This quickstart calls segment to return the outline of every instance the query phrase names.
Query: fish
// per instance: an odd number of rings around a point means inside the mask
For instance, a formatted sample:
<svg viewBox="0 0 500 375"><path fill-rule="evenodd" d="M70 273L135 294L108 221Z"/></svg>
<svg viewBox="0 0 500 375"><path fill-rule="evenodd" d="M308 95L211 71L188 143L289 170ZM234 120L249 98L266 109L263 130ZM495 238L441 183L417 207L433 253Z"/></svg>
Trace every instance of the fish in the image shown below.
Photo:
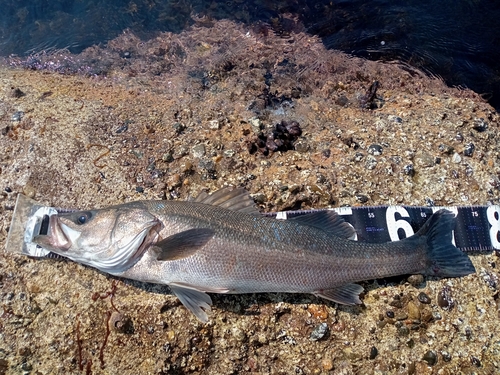
<svg viewBox="0 0 500 375"><path fill-rule="evenodd" d="M363 303L359 296L364 290L357 282L406 274L419 274L444 278L465 276L476 271L468 256L453 245L452 235L455 219L454 214L444 209L435 212L414 235L399 241L383 243L360 242L352 240L355 229L332 210L317 211L286 220L265 217L257 209L248 192L242 188L225 187L211 194L204 192L193 199L185 201L159 200L130 202L100 209L58 213L50 216L47 233L34 236L33 242L54 253L113 275L148 283L167 284L184 306L203 322L208 322L212 303L209 293L239 294L244 293L308 293L340 304L351 305Z"/></svg>

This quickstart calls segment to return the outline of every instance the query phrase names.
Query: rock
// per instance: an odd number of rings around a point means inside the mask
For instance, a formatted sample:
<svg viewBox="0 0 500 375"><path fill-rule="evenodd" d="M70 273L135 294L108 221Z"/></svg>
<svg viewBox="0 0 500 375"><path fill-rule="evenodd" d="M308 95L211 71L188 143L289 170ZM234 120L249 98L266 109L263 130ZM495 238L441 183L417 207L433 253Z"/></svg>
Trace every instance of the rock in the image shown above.
<svg viewBox="0 0 500 375"><path fill-rule="evenodd" d="M417 306L416 304L411 301L409 301L407 306L408 312L408 318L411 320L420 320L421 318L421 314L420 310Z"/></svg>
<svg viewBox="0 0 500 375"><path fill-rule="evenodd" d="M205 145L203 144L198 144L192 148L192 154L194 158L200 158L204 156L205 154Z"/></svg>
<svg viewBox="0 0 500 375"><path fill-rule="evenodd" d="M457 164L461 162L462 158L461 157L458 153L455 152L452 157L452 162Z"/></svg>
<svg viewBox="0 0 500 375"><path fill-rule="evenodd" d="M328 332L329 331L327 323L320 323L314 328L310 335L310 340L313 341L317 341L325 337L325 336Z"/></svg>
<svg viewBox="0 0 500 375"><path fill-rule="evenodd" d="M221 129L220 128L220 124L219 120L210 120L209 123L209 128L213 130Z"/></svg>

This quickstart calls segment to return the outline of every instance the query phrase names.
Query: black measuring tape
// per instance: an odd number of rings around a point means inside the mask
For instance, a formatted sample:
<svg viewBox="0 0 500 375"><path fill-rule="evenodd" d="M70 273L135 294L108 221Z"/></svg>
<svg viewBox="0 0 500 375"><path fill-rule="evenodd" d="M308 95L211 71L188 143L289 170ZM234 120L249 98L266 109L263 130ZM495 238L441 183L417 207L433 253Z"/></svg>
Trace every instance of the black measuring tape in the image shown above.
<svg viewBox="0 0 500 375"><path fill-rule="evenodd" d="M500 206L496 205L489 206L461 206L439 207L409 206L383 206L361 207L342 207L333 209L347 222L353 226L357 235L355 240L375 243L401 240L412 235L419 230L430 216L440 209L446 209L454 213L456 218L453 234L453 242L461 250L467 252L484 252L500 249ZM301 210L297 211L287 211L266 213L265 215L279 219L288 219L298 216L322 210Z"/></svg>

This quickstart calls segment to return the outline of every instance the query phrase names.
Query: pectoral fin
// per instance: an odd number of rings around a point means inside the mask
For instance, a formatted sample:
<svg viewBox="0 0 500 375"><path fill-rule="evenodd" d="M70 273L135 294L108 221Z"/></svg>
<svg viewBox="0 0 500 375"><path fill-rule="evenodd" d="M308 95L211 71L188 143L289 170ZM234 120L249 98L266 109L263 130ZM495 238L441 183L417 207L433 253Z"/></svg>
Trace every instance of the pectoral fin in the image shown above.
<svg viewBox="0 0 500 375"><path fill-rule="evenodd" d="M168 284L174 294L178 297L182 304L196 316L201 322L205 323L209 320L206 311L211 311L211 307L212 303L211 297L204 292L197 289L187 287L183 285L179 285L174 283L175 284Z"/></svg>
<svg viewBox="0 0 500 375"><path fill-rule="evenodd" d="M152 247L152 251L156 252L158 261L164 261L179 260L193 255L209 241L213 236L215 232L213 229L207 228L192 228L170 236L158 242Z"/></svg>
<svg viewBox="0 0 500 375"><path fill-rule="evenodd" d="M348 305L361 304L361 300L359 299L359 295L364 289L360 285L354 284L347 284L333 289L316 291L313 294L320 297L342 304Z"/></svg>

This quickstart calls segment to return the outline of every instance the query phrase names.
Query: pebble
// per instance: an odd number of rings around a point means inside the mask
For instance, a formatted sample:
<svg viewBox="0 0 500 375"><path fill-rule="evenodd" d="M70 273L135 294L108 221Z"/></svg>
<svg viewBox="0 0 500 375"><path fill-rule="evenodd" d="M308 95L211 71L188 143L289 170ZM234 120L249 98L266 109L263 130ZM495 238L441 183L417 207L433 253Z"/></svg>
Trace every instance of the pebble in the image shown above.
<svg viewBox="0 0 500 375"><path fill-rule="evenodd" d="M398 321L400 321L408 319L408 314L407 314L403 312L399 313L395 315L395 319Z"/></svg>
<svg viewBox="0 0 500 375"><path fill-rule="evenodd" d="M482 118L476 118L474 121L473 125L473 129L479 132L481 132L485 131L488 127L488 123Z"/></svg>
<svg viewBox="0 0 500 375"><path fill-rule="evenodd" d="M310 314L317 319L324 320L328 318L328 312L325 306L326 305L320 305L310 304L307 309Z"/></svg>
<svg viewBox="0 0 500 375"><path fill-rule="evenodd" d="M204 156L206 151L205 149L205 145L203 144L198 144L192 148L192 154L194 158L200 158Z"/></svg>
<svg viewBox="0 0 500 375"><path fill-rule="evenodd" d="M259 119L255 117L250 119L249 118L249 123L250 123L254 132L254 133L258 134L264 126L263 125L260 119Z"/></svg>
<svg viewBox="0 0 500 375"><path fill-rule="evenodd" d="M408 327L404 326L397 328L397 332L398 336L403 337L408 336L410 332L410 329Z"/></svg>
<svg viewBox="0 0 500 375"><path fill-rule="evenodd" d="M461 160L462 160L460 155L459 154L455 152L452 157L452 162L457 164L461 162Z"/></svg>
<svg viewBox="0 0 500 375"><path fill-rule="evenodd" d="M215 130L220 129L220 124L219 120L210 120L209 123L209 128Z"/></svg>
<svg viewBox="0 0 500 375"><path fill-rule="evenodd" d="M393 319L395 315L393 311L389 310L386 312L386 315L387 317L392 319L392 317Z"/></svg>
<svg viewBox="0 0 500 375"><path fill-rule="evenodd" d="M321 323L314 328L310 335L310 340L313 341L317 341L323 338L328 332L329 331L327 323L323 323L325 322Z"/></svg>
<svg viewBox="0 0 500 375"><path fill-rule="evenodd" d="M22 97L26 95L21 89L17 88L12 88L10 92L11 97L16 98L18 98Z"/></svg>
<svg viewBox="0 0 500 375"><path fill-rule="evenodd" d="M441 354L442 358L444 362L449 362L451 361L451 357L450 353L449 353L446 351L442 351Z"/></svg>
<svg viewBox="0 0 500 375"><path fill-rule="evenodd" d="M397 308L402 308L403 306L403 302L400 295L398 294L396 294L393 298L393 300L388 304L391 306Z"/></svg>
<svg viewBox="0 0 500 375"><path fill-rule="evenodd" d="M241 342L245 341L247 337L244 331L237 327L233 327L231 331L233 336L237 341Z"/></svg>
<svg viewBox="0 0 500 375"><path fill-rule="evenodd" d="M128 129L128 123L126 123L122 125L115 130L115 133L119 134L127 131Z"/></svg>
<svg viewBox="0 0 500 375"><path fill-rule="evenodd" d="M435 203L433 199L428 197L425 200L427 206L430 207L434 207L435 205Z"/></svg>
<svg viewBox="0 0 500 375"><path fill-rule="evenodd" d="M420 292L417 297L419 301L420 302L424 304L429 304L431 303L431 299L430 298L426 293L422 292Z"/></svg>
<svg viewBox="0 0 500 375"><path fill-rule="evenodd" d="M415 172L413 164L408 164L404 166L403 169L404 174L409 176L412 177L415 175Z"/></svg>
<svg viewBox="0 0 500 375"><path fill-rule="evenodd" d="M465 157L466 156L471 157L473 154L475 149L475 145L471 142L465 145L463 153Z"/></svg>
<svg viewBox="0 0 500 375"><path fill-rule="evenodd" d="M188 173L192 170L193 166L191 162L190 161L186 161L182 163L181 163L180 167L180 171L183 173Z"/></svg>
<svg viewBox="0 0 500 375"><path fill-rule="evenodd" d="M16 111L11 117L11 121L14 122L20 122L22 119L24 115L24 112L22 111Z"/></svg>
<svg viewBox="0 0 500 375"><path fill-rule="evenodd" d="M437 362L438 357L436 352L432 350L428 350L424 355L422 359L427 362L430 366L434 366Z"/></svg>
<svg viewBox="0 0 500 375"><path fill-rule="evenodd" d="M382 154L383 150L382 146L381 146L378 144L373 144L368 147L368 153L372 155L377 156Z"/></svg>
<svg viewBox="0 0 500 375"><path fill-rule="evenodd" d="M400 124L404 121L403 120L401 117L392 115L389 115L388 118L388 120L396 123Z"/></svg>
<svg viewBox="0 0 500 375"><path fill-rule="evenodd" d="M225 157L230 158L234 156L236 152L232 149L227 149L229 150L225 150L223 153Z"/></svg>
<svg viewBox="0 0 500 375"><path fill-rule="evenodd" d="M21 365L21 369L25 371L30 372L32 370L32 366L31 364L27 362L23 362Z"/></svg>
<svg viewBox="0 0 500 375"><path fill-rule="evenodd" d="M452 297L452 292L451 287L447 286L444 286L442 290L438 293L437 300L438 305L443 309L445 310L449 310L453 308L454 306L454 301Z"/></svg>
<svg viewBox="0 0 500 375"><path fill-rule="evenodd" d="M182 132L185 128L185 126L181 123L177 122L173 124L173 128L176 133L177 134L183 133Z"/></svg>
<svg viewBox="0 0 500 375"><path fill-rule="evenodd" d="M426 168L428 168L434 166L435 162L435 159L430 154L424 153L419 157L419 161L422 166Z"/></svg>
<svg viewBox="0 0 500 375"><path fill-rule="evenodd" d="M266 202L267 198L265 194L263 193L255 193L257 194L253 194L252 197L257 204L262 204Z"/></svg>
<svg viewBox="0 0 500 375"><path fill-rule="evenodd" d="M295 147L295 150L301 153L304 153L308 151L309 150L309 146L306 142L302 141L298 142L297 142L294 147Z"/></svg>
<svg viewBox="0 0 500 375"><path fill-rule="evenodd" d="M376 167L377 163L377 160L372 156L368 156L366 160L366 169L371 170L372 170Z"/></svg>
<svg viewBox="0 0 500 375"><path fill-rule="evenodd" d="M32 185L28 183L23 188L23 194L30 198L34 198L36 194L36 190Z"/></svg>
<svg viewBox="0 0 500 375"><path fill-rule="evenodd" d="M343 107L347 105L349 102L348 98L344 95L340 95L335 101L336 104Z"/></svg>
<svg viewBox="0 0 500 375"><path fill-rule="evenodd" d="M479 367L481 367L481 363L479 359L477 357L471 356L471 362L474 366Z"/></svg>
<svg viewBox="0 0 500 375"><path fill-rule="evenodd" d="M474 171L472 167L468 165L465 170L465 173L467 177L472 177L472 176L474 173Z"/></svg>
<svg viewBox="0 0 500 375"><path fill-rule="evenodd" d="M420 320L421 318L421 314L420 310L414 302L410 301L407 306L408 312L408 318L411 320Z"/></svg>
<svg viewBox="0 0 500 375"><path fill-rule="evenodd" d="M408 277L408 281L412 286L417 287L424 283L425 280L423 276L421 275L412 275Z"/></svg>
<svg viewBox="0 0 500 375"><path fill-rule="evenodd" d="M173 188L178 187L182 184L182 180L180 175L178 173L174 173L168 177L167 183L170 188Z"/></svg>
<svg viewBox="0 0 500 375"><path fill-rule="evenodd" d="M169 163L174 161L174 159L172 153L168 152L164 154L163 153L162 160L165 162Z"/></svg>
<svg viewBox="0 0 500 375"><path fill-rule="evenodd" d="M356 199L361 203L366 203L369 199L366 195L358 194L357 196L356 194Z"/></svg>
<svg viewBox="0 0 500 375"><path fill-rule="evenodd" d="M322 361L322 366L325 371L331 371L333 368L333 363L332 359L328 358L324 358Z"/></svg>
<svg viewBox="0 0 500 375"><path fill-rule="evenodd" d="M409 348L412 349L415 345L415 340L414 342L413 338L410 338L406 343Z"/></svg>
<svg viewBox="0 0 500 375"><path fill-rule="evenodd" d="M287 132L292 136L296 137L302 135L302 130L299 123L295 120L289 121L282 120L281 125L285 127L286 131ZM278 124L275 129L280 129Z"/></svg>
<svg viewBox="0 0 500 375"><path fill-rule="evenodd" d="M444 154L450 155L454 153L454 149L453 147L446 144L441 144L438 146L438 150Z"/></svg>

